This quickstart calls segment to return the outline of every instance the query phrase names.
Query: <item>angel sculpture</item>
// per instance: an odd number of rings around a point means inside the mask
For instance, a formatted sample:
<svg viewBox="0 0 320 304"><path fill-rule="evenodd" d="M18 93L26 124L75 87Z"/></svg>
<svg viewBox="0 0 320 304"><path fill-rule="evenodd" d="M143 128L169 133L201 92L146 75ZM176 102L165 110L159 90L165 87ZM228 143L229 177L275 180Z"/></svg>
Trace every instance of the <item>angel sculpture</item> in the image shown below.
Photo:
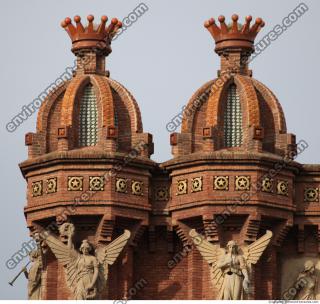
<svg viewBox="0 0 320 304"><path fill-rule="evenodd" d="M41 300L41 290L42 270L43 266L42 257L41 253L37 250L32 250L29 255L32 263L32 264L28 272L27 267L24 267L23 270L25 276L28 280L28 299L31 300Z"/></svg>
<svg viewBox="0 0 320 304"><path fill-rule="evenodd" d="M272 231L267 230L266 234L248 246L243 246L239 247L235 241L229 241L225 249L222 248L218 245L211 244L193 229L189 233L195 245L205 260L209 263L211 270L211 280L213 284L219 291L218 299L223 300L243 300L244 292L248 294L250 282L249 275L252 264L256 264L272 238Z"/></svg>
<svg viewBox="0 0 320 304"><path fill-rule="evenodd" d="M87 240L83 240L79 250L79 252L74 249L70 241L71 235L69 235L68 245L65 244L52 235L49 234L46 238L46 243L54 254L59 262L64 266L67 284L70 289L73 293L73 299L78 300L92 300L99 299L101 293L105 287L108 275L108 267L114 263L129 239L131 234L129 230L125 230L123 234L109 244L105 246L98 247L93 255L93 247Z"/></svg>

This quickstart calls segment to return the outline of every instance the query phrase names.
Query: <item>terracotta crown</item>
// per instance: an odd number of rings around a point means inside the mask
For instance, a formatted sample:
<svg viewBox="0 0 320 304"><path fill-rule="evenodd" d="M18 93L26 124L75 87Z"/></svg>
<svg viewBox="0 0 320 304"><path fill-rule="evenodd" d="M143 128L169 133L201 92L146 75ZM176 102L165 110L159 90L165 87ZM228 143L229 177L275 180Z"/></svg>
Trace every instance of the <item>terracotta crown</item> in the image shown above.
<svg viewBox="0 0 320 304"><path fill-rule="evenodd" d="M102 51L104 55L108 55L111 51L111 46L110 48L111 41L114 36L119 28L122 27L122 23L115 18L112 19L110 24L106 28L106 24L108 20L108 16L102 16L100 24L96 25L93 23L94 17L93 15L87 15L88 24L85 28L82 24L80 15L74 17L75 26L72 22L71 18L67 17L61 22L61 26L67 31L72 41L72 51L76 54L79 50L88 49L93 49Z"/></svg>
<svg viewBox="0 0 320 304"><path fill-rule="evenodd" d="M228 49L242 49L250 52L254 52L254 40L258 33L265 24L261 18L257 18L254 23L250 28L250 23L252 20L252 16L247 16L245 19L245 25L238 24L238 15L234 14L232 17L232 22L229 26L225 22L225 16L219 16L220 28L216 23L214 17L205 22L204 25L208 30L210 32L216 43L216 47L215 50L218 54Z"/></svg>

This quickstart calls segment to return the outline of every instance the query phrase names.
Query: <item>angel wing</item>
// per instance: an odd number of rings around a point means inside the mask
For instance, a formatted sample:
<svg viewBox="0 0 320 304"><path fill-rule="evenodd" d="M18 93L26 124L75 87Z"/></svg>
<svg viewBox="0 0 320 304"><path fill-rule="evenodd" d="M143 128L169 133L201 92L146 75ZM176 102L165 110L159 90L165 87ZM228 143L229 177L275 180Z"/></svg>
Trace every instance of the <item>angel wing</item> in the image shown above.
<svg viewBox="0 0 320 304"><path fill-rule="evenodd" d="M125 230L123 234L106 246L102 246L96 249L96 256L100 264L100 270L104 273L104 277L106 281L107 280L108 272L108 267L114 263L131 236L131 234L129 230ZM102 270L101 268L102 265Z"/></svg>
<svg viewBox="0 0 320 304"><path fill-rule="evenodd" d="M51 234L47 235L45 239L46 243L50 248L53 253L59 262L64 266L65 272L67 279L67 283L68 287L72 290L74 290L74 285L77 281L77 277L78 273L76 268L78 257L79 259L80 254L75 250L71 248L70 248L55 237Z"/></svg>
<svg viewBox="0 0 320 304"><path fill-rule="evenodd" d="M242 249L244 253L244 257L249 268L252 264L256 264L265 250L269 243L273 235L272 231L267 230L267 232L261 237L257 240L251 244L247 246L242 248Z"/></svg>
<svg viewBox="0 0 320 304"><path fill-rule="evenodd" d="M193 241L196 247L205 260L207 261L211 268L211 279L215 287L219 290L221 289L223 282L223 273L220 268L217 267L217 264L220 259L223 255L224 254L224 250L218 245L211 244L211 243L206 240L205 240L203 236L197 233L195 229L191 229L193 230L190 230L189 234Z"/></svg>

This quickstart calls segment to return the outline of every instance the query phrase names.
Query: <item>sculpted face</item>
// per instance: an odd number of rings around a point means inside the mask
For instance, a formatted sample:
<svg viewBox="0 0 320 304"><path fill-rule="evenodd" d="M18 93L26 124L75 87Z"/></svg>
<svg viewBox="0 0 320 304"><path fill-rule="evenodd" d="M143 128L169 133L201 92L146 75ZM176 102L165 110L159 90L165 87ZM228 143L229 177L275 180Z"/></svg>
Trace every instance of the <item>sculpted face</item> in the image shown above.
<svg viewBox="0 0 320 304"><path fill-rule="evenodd" d="M91 250L91 245L87 242L89 241L85 240L82 243L82 244L80 248L80 252L84 254L85 255L89 255Z"/></svg>
<svg viewBox="0 0 320 304"><path fill-rule="evenodd" d="M67 241L70 235L71 237L74 231L74 227L73 224L69 223L64 223L59 227L59 231L60 237L63 242L67 242Z"/></svg>
<svg viewBox="0 0 320 304"><path fill-rule="evenodd" d="M237 252L237 245L235 241L229 241L227 245L227 249L229 253L230 252L236 254Z"/></svg>
<svg viewBox="0 0 320 304"><path fill-rule="evenodd" d="M309 260L305 262L304 269L305 267L304 271L307 272L311 273L309 274L314 274L315 270L315 266L313 262Z"/></svg>

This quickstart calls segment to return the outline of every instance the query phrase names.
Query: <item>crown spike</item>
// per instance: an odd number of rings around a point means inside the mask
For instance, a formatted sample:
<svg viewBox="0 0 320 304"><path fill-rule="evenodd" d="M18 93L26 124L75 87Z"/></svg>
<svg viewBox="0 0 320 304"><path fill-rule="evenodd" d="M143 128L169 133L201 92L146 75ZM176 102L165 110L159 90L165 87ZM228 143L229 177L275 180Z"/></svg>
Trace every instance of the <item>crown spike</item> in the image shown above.
<svg viewBox="0 0 320 304"><path fill-rule="evenodd" d="M66 30L70 37L71 39L76 33L76 29L72 23L71 18L67 17L63 20L65 21L62 21L61 26Z"/></svg>
<svg viewBox="0 0 320 304"><path fill-rule="evenodd" d="M250 15L245 18L245 23L242 28L241 33L249 33L250 25L250 24L252 20L252 16Z"/></svg>
<svg viewBox="0 0 320 304"><path fill-rule="evenodd" d="M220 28L216 25L215 20L214 18L211 18L205 22L204 25L210 33L214 39L219 35L220 35L220 31L221 32Z"/></svg>
<svg viewBox="0 0 320 304"><path fill-rule="evenodd" d="M238 33L239 31L238 26L238 22L237 22L239 17L238 16L237 14L233 14L232 17L232 22L233 20L232 25L232 32L234 33Z"/></svg>
<svg viewBox="0 0 320 304"><path fill-rule="evenodd" d="M76 27L78 32L84 32L85 30L81 22L81 17L77 15L74 17L75 24L76 22Z"/></svg>
<svg viewBox="0 0 320 304"><path fill-rule="evenodd" d="M94 16L90 14L90 15L87 16L87 19L89 23L88 24L87 28L87 32L90 33L94 32L94 26L93 24Z"/></svg>
<svg viewBox="0 0 320 304"><path fill-rule="evenodd" d="M215 24L215 20L212 18L205 22L204 25L210 33L214 39L216 43L215 51L220 55L225 52L229 52L238 51L248 53L252 53L254 50L254 40L256 36L261 29L265 24L261 18L257 18L254 25L250 29L250 22L252 21L252 17L250 15L245 18L245 22L242 27L238 22L239 17L237 14L233 14L231 18L232 20L231 26L227 26L225 22L225 17L221 15L218 19L220 23L220 28Z"/></svg>
<svg viewBox="0 0 320 304"><path fill-rule="evenodd" d="M119 20L115 26L115 29L114 29L112 37L116 34L120 27L121 29L122 27L122 22L120 21Z"/></svg>
<svg viewBox="0 0 320 304"><path fill-rule="evenodd" d="M111 38L113 37L118 29L122 26L122 23L120 22L119 22L117 18L113 18L111 21L110 25L107 27L106 31ZM121 23L121 25L120 27L120 23Z"/></svg>
<svg viewBox="0 0 320 304"><path fill-rule="evenodd" d="M255 24L251 27L249 32L251 33L249 34L257 35L257 34L264 25L264 23L262 19L261 18L257 18L255 21Z"/></svg>
<svg viewBox="0 0 320 304"><path fill-rule="evenodd" d="M221 33L224 34L228 33L228 28L225 22L225 17L222 15L221 14L218 18L218 19L220 23Z"/></svg>
<svg viewBox="0 0 320 304"><path fill-rule="evenodd" d="M81 17L77 15L73 18L75 23L74 25L69 17L65 18L61 23L61 26L66 30L70 37L72 41L72 52L76 54L76 55L82 50L97 52L106 56L111 52L111 42L112 38L120 27L122 26L122 23L115 18L111 22L106 28L106 24L108 20L108 17L104 15L101 17L101 21L99 25L95 26L93 22L94 20L94 15L88 15L87 18L88 22L86 25L81 23Z"/></svg>
<svg viewBox="0 0 320 304"><path fill-rule="evenodd" d="M108 22L108 17L104 15L101 17L101 22L98 28L97 32L101 33L101 34L105 32L105 27L107 20Z"/></svg>

